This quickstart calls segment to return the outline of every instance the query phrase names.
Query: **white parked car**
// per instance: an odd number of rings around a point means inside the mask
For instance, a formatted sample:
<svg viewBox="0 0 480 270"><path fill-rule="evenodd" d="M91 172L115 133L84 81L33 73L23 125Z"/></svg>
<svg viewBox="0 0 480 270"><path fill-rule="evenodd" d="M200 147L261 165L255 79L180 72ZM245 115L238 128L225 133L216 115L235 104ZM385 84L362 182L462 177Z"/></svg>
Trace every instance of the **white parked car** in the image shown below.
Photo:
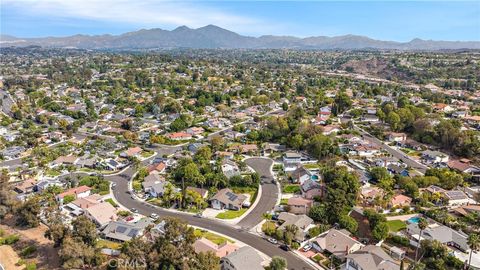
<svg viewBox="0 0 480 270"><path fill-rule="evenodd" d="M312 247L310 244L306 244L303 248L304 253L305 252L309 251Z"/></svg>
<svg viewBox="0 0 480 270"><path fill-rule="evenodd" d="M275 239L273 238L269 238L266 240L273 244L277 244L279 242Z"/></svg>

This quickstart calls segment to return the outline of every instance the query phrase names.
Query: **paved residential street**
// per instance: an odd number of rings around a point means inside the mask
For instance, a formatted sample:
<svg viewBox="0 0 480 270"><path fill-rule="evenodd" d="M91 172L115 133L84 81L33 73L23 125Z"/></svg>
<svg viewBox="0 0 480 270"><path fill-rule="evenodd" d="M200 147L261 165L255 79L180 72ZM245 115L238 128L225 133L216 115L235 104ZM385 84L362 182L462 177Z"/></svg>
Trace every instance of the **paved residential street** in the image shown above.
<svg viewBox="0 0 480 270"><path fill-rule="evenodd" d="M364 138L375 144L383 149L393 156L400 160L409 166L420 172L424 175L428 167L414 160L410 157L401 151L393 148L387 145L380 140L370 134L364 130L360 128L355 125L354 127L364 136Z"/></svg>
<svg viewBox="0 0 480 270"><path fill-rule="evenodd" d="M264 239L252 234L248 233L247 230L235 228L219 221L203 218L199 218L187 213L186 214L165 210L159 207L155 207L149 204L135 200L128 191L128 182L134 172L132 168L129 168L120 174L104 177L110 181L116 183L116 187L113 193L118 202L129 209L135 208L142 214L148 216L152 213L156 213L161 217L167 217L167 216L180 218L191 225L201 227L227 236L240 241L255 248L260 251L271 257L276 256L281 256L287 259L289 268L297 270L304 269L314 269L308 263L299 258L294 254L284 251L277 246L270 243Z"/></svg>
<svg viewBox="0 0 480 270"><path fill-rule="evenodd" d="M253 169L260 174L261 179L262 183L262 193L256 196L260 196L258 203L252 211L237 224L239 226L246 229L250 229L255 226L263 220L263 214L273 209L277 201L278 195L278 189L276 184L272 183L272 180L274 180L273 176L270 171L270 169L273 163L273 160L264 158L250 158L245 160L248 166L249 166Z"/></svg>

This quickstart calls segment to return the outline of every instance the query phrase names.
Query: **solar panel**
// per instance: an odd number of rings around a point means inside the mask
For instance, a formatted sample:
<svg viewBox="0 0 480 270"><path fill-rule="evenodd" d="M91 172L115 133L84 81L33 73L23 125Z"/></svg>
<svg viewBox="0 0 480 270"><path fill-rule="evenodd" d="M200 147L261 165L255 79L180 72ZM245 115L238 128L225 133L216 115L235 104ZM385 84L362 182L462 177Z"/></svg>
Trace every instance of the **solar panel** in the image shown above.
<svg viewBox="0 0 480 270"><path fill-rule="evenodd" d="M230 201L232 201L236 200L238 196L236 194L229 192L226 193L226 194Z"/></svg>
<svg viewBox="0 0 480 270"><path fill-rule="evenodd" d="M124 233L127 229L127 228L122 226L118 226L116 230L116 231L120 233Z"/></svg>
<svg viewBox="0 0 480 270"><path fill-rule="evenodd" d="M134 229L130 230L130 231L127 235L127 236L132 237L136 236L139 230L135 229Z"/></svg>

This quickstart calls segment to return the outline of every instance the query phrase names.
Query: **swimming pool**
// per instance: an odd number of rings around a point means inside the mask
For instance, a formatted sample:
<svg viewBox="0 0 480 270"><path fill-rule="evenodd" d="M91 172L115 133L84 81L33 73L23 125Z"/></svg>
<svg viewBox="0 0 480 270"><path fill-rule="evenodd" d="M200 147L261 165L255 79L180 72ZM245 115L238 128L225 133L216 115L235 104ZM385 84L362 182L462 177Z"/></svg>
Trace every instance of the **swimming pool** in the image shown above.
<svg viewBox="0 0 480 270"><path fill-rule="evenodd" d="M415 224L419 223L420 217L413 217L409 219L406 221L409 223L415 223Z"/></svg>

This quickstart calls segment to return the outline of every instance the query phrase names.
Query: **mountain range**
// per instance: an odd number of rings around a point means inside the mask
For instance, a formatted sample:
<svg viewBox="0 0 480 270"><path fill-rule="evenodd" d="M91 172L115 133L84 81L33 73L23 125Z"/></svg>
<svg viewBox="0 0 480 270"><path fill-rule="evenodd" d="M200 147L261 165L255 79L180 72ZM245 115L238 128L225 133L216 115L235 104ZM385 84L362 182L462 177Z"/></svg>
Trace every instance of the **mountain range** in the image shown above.
<svg viewBox="0 0 480 270"><path fill-rule="evenodd" d="M282 48L297 49L318 49L322 50L339 49L349 50L364 49L397 50L425 50L429 51L442 50L480 49L480 41L439 41L416 39L406 42L385 41L372 39L368 37L355 35L347 35L331 37L321 36L302 38L290 36L278 36L268 35L257 37L244 36L214 25L208 25L203 27L195 29L182 26L170 31L157 28L140 30L117 35L78 35L63 37L21 38L8 35L0 35L0 46L21 46L38 45L44 47L64 47L88 49L144 49L167 48L206 48L211 49L215 48L236 49L242 48L249 49L278 49Z"/></svg>

